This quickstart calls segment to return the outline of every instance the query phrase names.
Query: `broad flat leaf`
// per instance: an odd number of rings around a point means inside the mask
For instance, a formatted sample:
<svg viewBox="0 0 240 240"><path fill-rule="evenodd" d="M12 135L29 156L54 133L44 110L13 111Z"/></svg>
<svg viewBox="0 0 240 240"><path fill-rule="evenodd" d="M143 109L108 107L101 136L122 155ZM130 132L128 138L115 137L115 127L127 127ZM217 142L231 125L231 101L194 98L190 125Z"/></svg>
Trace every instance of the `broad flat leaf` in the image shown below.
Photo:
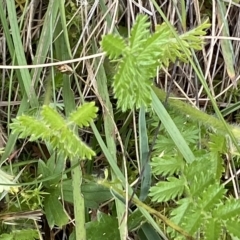
<svg viewBox="0 0 240 240"><path fill-rule="evenodd" d="M152 197L152 201L163 202L163 201L167 201L173 199L182 195L185 187L185 180L183 179L179 179L172 177L168 177L166 182L160 182L155 186L151 187L150 191L149 196Z"/></svg>
<svg viewBox="0 0 240 240"><path fill-rule="evenodd" d="M144 223L141 227L138 233L139 239L141 240L145 239L148 240L162 240L162 238L149 223Z"/></svg>
<svg viewBox="0 0 240 240"><path fill-rule="evenodd" d="M128 229L130 232L134 230L134 229L138 229L145 221L146 223L146 220L142 214L139 209L136 209L134 212L129 215L128 220Z"/></svg>
<svg viewBox="0 0 240 240"><path fill-rule="evenodd" d="M46 195L44 202L44 208L46 215L47 220L50 227L51 228L55 227L53 226L56 225L60 227L60 228L68 223L68 217L64 210L63 206L58 199L59 197L59 192L58 190L54 190L48 195Z"/></svg>
<svg viewBox="0 0 240 240"><path fill-rule="evenodd" d="M0 240L28 240L39 239L39 235L37 230L31 229L23 229L21 230L17 230L10 232L12 233L6 234L1 234L0 236Z"/></svg>
<svg viewBox="0 0 240 240"><path fill-rule="evenodd" d="M100 204L112 198L112 196L109 190L109 189L103 187L93 182L90 183L84 183L83 182L81 191L84 197L85 202L85 206L89 208L94 208L94 209L98 208ZM71 180L67 180L69 181L64 181L62 185L63 195L65 201L73 203L73 196L72 185Z"/></svg>
<svg viewBox="0 0 240 240"><path fill-rule="evenodd" d="M109 216L103 213L99 213L98 216L98 220L96 221L92 221L85 224L87 233L87 240L98 240L102 239L107 240L120 240L118 225L118 221L116 217Z"/></svg>
<svg viewBox="0 0 240 240"><path fill-rule="evenodd" d="M42 176L42 178L45 178L51 176L53 174L51 170L48 168L43 160L39 159L38 162L38 166L37 170L38 170L37 174Z"/></svg>
<svg viewBox="0 0 240 240"><path fill-rule="evenodd" d="M13 181L14 177L13 176L6 173L0 169L0 189L0 193L4 191L13 192L17 192L18 190L18 186L12 186L10 185L17 183ZM1 185L2 184L10 184L8 185Z"/></svg>

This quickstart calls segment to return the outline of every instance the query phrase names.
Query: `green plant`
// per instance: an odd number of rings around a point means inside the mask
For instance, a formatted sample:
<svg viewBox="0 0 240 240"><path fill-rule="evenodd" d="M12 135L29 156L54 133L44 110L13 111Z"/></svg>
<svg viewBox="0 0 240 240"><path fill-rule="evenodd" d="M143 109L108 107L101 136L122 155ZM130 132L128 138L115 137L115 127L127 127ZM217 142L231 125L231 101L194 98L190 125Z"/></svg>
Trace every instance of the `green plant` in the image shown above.
<svg viewBox="0 0 240 240"><path fill-rule="evenodd" d="M138 15L131 31L130 38L126 41L119 36L115 35L104 36L101 45L111 60L118 62L118 68L113 80L114 95L118 102L118 107L123 111L144 107L150 109L150 105L157 114L156 118L161 120L165 129L165 134L158 137L155 148L159 150L152 160L152 172L156 175L160 175L160 180L155 186L151 187L149 196L155 201L160 203L173 201L175 205L171 213L171 220L192 236L196 234L207 239L216 239L227 230L228 234L234 237L239 237L239 219L238 214L240 207L240 201L226 196L227 191L220 181L223 169L223 163L221 155L227 152L225 139L222 135L213 136L206 128L202 134L199 126L186 119L182 114L179 121L170 117L165 109L152 91L152 83L150 79L156 76L156 71L159 66L168 66L169 62L178 59L185 61L191 54L190 48L200 49L202 42L199 36L205 34L204 30L209 26L206 22L197 28L179 36L178 42L175 37L177 33L169 29L167 25L163 24L157 27L155 32L151 35L148 29L149 25L145 16ZM218 121L206 114L198 119L197 114L200 116L202 112L193 110L195 119L202 121L204 125L211 126L225 134L225 123ZM180 106L178 110L184 109L184 113L191 113L190 107L174 102L176 107ZM210 138L209 144L201 149L196 146L206 139ZM182 238L179 234L169 228L168 233L173 237ZM240 132L235 128L231 127L234 133ZM201 133L204 139L198 138ZM161 179L167 177L165 181Z"/></svg>
<svg viewBox="0 0 240 240"><path fill-rule="evenodd" d="M150 23L145 15L138 15L135 23L131 31L130 37L127 41L127 44L121 36L115 35L110 35L104 36L101 44L103 49L107 54L110 59L119 62L117 70L114 77L113 86L114 94L118 102L118 107L125 111L128 109L139 108L142 106L150 106L152 101L151 96L151 87L152 83L150 79L156 76L156 71L158 67L164 66L168 66L169 62L175 62L177 58L183 61L187 60L184 52L175 37L173 33L165 23L156 27L156 30L152 35L149 30ZM184 34L179 36L183 45L185 46L190 55L190 48L201 49L202 40L198 37L206 33L204 30L210 25L206 22L200 26Z"/></svg>
<svg viewBox="0 0 240 240"><path fill-rule="evenodd" d="M187 232L192 235L200 236L205 239L218 239L222 235L226 235L225 228L230 236L240 238L239 232L240 222L238 213L240 209L240 201L231 197L227 197L227 188L221 182L221 177L224 170L223 165L222 154L226 154L229 150L227 148L225 137L221 135L206 133L201 133L201 139L195 139L200 134L196 134L193 130L196 126L195 122L185 121L185 127L179 121L179 117L172 118L179 127L185 139L189 139L189 145L202 142L202 149L195 148L194 153L196 157L193 163L187 164L179 153L166 132L160 135L157 140L156 149L151 164L153 173L158 180L155 186L151 187L149 195L154 202L162 203L167 202L174 202L172 210L170 214L170 220L181 227ZM168 228L171 238L176 237L176 232ZM167 147L166 152L162 149L165 143ZM184 239L179 234L177 239ZM204 143L204 139L210 139L206 143ZM193 145L190 149L194 149Z"/></svg>
<svg viewBox="0 0 240 240"><path fill-rule="evenodd" d="M93 150L84 143L76 133L77 126L81 128L88 126L91 122L96 117L97 107L94 106L94 102L86 103L78 107L78 109L70 114L68 118L63 118L56 110L49 106L44 105L39 115L35 117L23 115L16 118L11 125L11 127L14 133L19 135L20 138L25 138L29 137L29 141L36 141L40 139L44 141L52 147L52 149L57 151L57 155L60 160L55 169L53 161L49 161L51 168L48 168L43 162L39 161L39 172L45 176L48 176L53 173L61 173L64 169L65 161L68 157L71 160L78 157L79 160L87 159L91 159L95 154ZM51 194L45 196L44 201L44 206L49 224L52 228L55 225L62 226L68 223L68 217L58 199L60 195L60 188L55 185L61 179L57 178L58 179L52 179L52 185L49 186ZM84 199L82 198L77 200L83 210L74 214L80 214L82 226L81 224L76 227L81 229L83 235L86 234L84 226L85 223L84 218L84 213L85 209L84 204ZM25 196L24 200L29 204L29 202L33 197L37 199L38 204L41 205L43 191L42 193L38 187L36 189L30 192L29 199ZM80 186L73 184L73 189L78 192L82 192ZM75 209L78 205L73 205Z"/></svg>

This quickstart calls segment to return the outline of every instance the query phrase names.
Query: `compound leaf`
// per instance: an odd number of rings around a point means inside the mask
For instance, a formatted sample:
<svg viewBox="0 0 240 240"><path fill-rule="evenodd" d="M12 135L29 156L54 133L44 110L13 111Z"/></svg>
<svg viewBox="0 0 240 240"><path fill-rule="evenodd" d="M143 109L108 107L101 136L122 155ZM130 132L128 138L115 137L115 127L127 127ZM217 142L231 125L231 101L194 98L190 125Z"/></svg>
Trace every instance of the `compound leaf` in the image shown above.
<svg viewBox="0 0 240 240"><path fill-rule="evenodd" d="M230 219L225 222L225 226L228 232L233 236L238 238L239 240L240 238L240 230L239 232L240 226L240 221L235 219L233 220L234 219Z"/></svg>
<svg viewBox="0 0 240 240"><path fill-rule="evenodd" d="M208 240L216 239L220 239L221 229L221 222L220 224L219 220L212 218L208 219L205 223L205 239Z"/></svg>
<svg viewBox="0 0 240 240"><path fill-rule="evenodd" d="M226 191L222 185L221 186L217 183L213 183L215 184L210 185L205 189L201 193L198 203L199 207L201 207L204 211L208 211L209 209L215 205L220 203L220 201L225 193L226 193Z"/></svg>
<svg viewBox="0 0 240 240"><path fill-rule="evenodd" d="M123 52L123 51L126 47L125 42L124 44L124 40L122 37L115 35L110 34L105 36L104 36L101 42L101 45L104 51L106 52L110 59L115 59L119 57L120 57Z"/></svg>
<svg viewBox="0 0 240 240"><path fill-rule="evenodd" d="M217 206L219 207L215 209L213 214L214 216L215 217L220 219L225 220L238 216L239 216L240 208L240 201L239 199L235 199L231 198L232 199L228 199L224 204Z"/></svg>
<svg viewBox="0 0 240 240"><path fill-rule="evenodd" d="M178 172L183 168L185 163L183 159L181 157L174 155L176 156L165 155L167 156L158 157L154 157L152 160L151 164L152 168L152 172L157 175L167 176L168 175L173 175L173 174Z"/></svg>
<svg viewBox="0 0 240 240"><path fill-rule="evenodd" d="M89 126L90 122L95 118L96 118L98 109L99 108L95 107L95 102L91 102L89 103L85 103L81 106L79 106L77 110L71 113L69 117L69 120L74 122L75 123L80 127L87 126Z"/></svg>
<svg viewBox="0 0 240 240"><path fill-rule="evenodd" d="M166 182L159 182L157 185L150 188L150 192L149 196L153 197L152 198L152 201L162 202L167 201L173 199L182 195L184 190L185 184L185 183L184 179L180 178L180 179L173 177L169 177Z"/></svg>

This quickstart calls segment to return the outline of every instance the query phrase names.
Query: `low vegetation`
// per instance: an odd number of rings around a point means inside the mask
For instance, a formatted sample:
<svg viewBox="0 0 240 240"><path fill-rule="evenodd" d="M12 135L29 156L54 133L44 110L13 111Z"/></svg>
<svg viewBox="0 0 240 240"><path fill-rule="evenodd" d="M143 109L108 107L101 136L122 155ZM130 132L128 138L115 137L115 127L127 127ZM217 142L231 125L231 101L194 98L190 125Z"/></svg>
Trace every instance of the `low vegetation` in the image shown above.
<svg viewBox="0 0 240 240"><path fill-rule="evenodd" d="M150 1L143 4L132 2L88 2L68 0L64 1L10 0L0 2L1 44L1 135L0 220L0 239L38 239L105 240L146 239L240 239L239 198L239 149L240 129L238 125L239 104L238 99L238 50L237 27L239 7L237 3L217 1Z"/></svg>

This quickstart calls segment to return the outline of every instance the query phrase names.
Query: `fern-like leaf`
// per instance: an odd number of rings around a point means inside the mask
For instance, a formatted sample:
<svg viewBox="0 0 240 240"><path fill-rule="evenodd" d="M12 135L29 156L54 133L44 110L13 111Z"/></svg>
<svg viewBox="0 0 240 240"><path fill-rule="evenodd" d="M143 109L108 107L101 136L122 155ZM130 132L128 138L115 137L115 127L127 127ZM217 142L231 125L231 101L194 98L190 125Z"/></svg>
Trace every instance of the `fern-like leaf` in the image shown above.
<svg viewBox="0 0 240 240"><path fill-rule="evenodd" d="M214 179L210 171L206 170L203 172L197 172L197 168L196 171L196 175L193 179L189 179L188 177L189 188L192 196L197 196L197 197L202 194L202 193L208 186L214 182Z"/></svg>
<svg viewBox="0 0 240 240"><path fill-rule="evenodd" d="M191 182L195 179L201 178L202 173L207 171L206 170L207 168L208 175L207 173L208 178L210 178L212 177L213 180L215 178L214 171L211 158L210 159L211 155L207 154L205 154L195 159L195 161L185 167L184 172L184 174L189 181L190 182Z"/></svg>
<svg viewBox="0 0 240 240"><path fill-rule="evenodd" d="M94 105L94 103L88 103L79 108L79 109L70 116L71 121L67 121L54 109L48 106L43 106L41 113L41 119L34 118L29 116L21 116L14 120L10 127L12 128L14 133L18 133L20 137L25 138L30 137L29 141L34 141L40 139L49 142L53 147L53 148L58 150L60 154L63 153L65 157L69 157L71 159L77 157L81 159L85 159L86 158L90 159L95 155L94 151L90 148L76 135L72 129L67 126L74 122L81 126L87 126L94 117L96 117L96 113L97 109Z"/></svg>
<svg viewBox="0 0 240 240"><path fill-rule="evenodd" d="M51 140L51 143L55 149L59 149L59 151L63 153L63 154L71 159L75 157L79 157L81 159L91 159L94 155L95 157L95 152L84 143L79 138L73 131L67 128L63 128L65 129L62 129L61 134L57 133L55 135Z"/></svg>
<svg viewBox="0 0 240 240"><path fill-rule="evenodd" d="M217 177L214 178L219 179L220 179L225 169L223 165L223 161L222 156L220 153L214 152L210 152L209 154L211 158L211 160L210 160L212 164L213 175Z"/></svg>
<svg viewBox="0 0 240 240"><path fill-rule="evenodd" d="M122 55L124 50L126 47L125 42L124 44L124 40L122 37L114 35L108 35L104 36L101 42L101 45L104 51L106 52L110 59L116 59Z"/></svg>
<svg viewBox="0 0 240 240"><path fill-rule="evenodd" d="M187 32L180 36L181 39L184 40L189 43L189 45L193 48L197 50L201 50L201 46L203 43L203 42L202 38L199 38L199 36L202 36L206 34L206 28L207 30L210 26L209 22L207 19L205 22L193 29Z"/></svg>
<svg viewBox="0 0 240 240"><path fill-rule="evenodd" d="M227 147L226 140L225 136L216 134L211 134L210 137L210 139L208 143L209 150L212 152L222 153L226 153L227 151Z"/></svg>
<svg viewBox="0 0 240 240"><path fill-rule="evenodd" d="M198 206L204 210L205 211L207 211L215 205L219 204L223 196L226 192L226 191L223 186L219 186L218 182L209 186L202 192L201 191L200 197L198 202Z"/></svg>
<svg viewBox="0 0 240 240"><path fill-rule="evenodd" d="M181 178L179 179L173 177L169 177L166 182L160 182L155 186L151 187L150 190L149 196L152 197L152 201L163 202L173 199L177 198L175 197L180 197L183 193L185 185L185 183L184 179Z"/></svg>
<svg viewBox="0 0 240 240"><path fill-rule="evenodd" d="M185 163L183 159L182 158L178 156L174 156L166 155L167 156L157 157L153 158L151 164L152 168L152 172L155 174L164 176L171 175L178 172L182 169L183 169Z"/></svg>
<svg viewBox="0 0 240 240"><path fill-rule="evenodd" d="M151 83L147 77L146 74L142 74L141 70L137 67L135 56L128 55L123 59L119 65L118 71L114 78L114 82L113 85L115 96L118 100L118 108L121 108L123 112L128 109L139 108L142 106L148 106L151 102L151 98L150 91Z"/></svg>
<svg viewBox="0 0 240 240"><path fill-rule="evenodd" d="M91 103L84 103L82 106L78 107L78 109L70 114L69 119L71 121L78 125L79 127L88 126L89 126L90 122L95 118L96 118L98 109L99 108L95 107L95 103L93 102L89 102Z"/></svg>
<svg viewBox="0 0 240 240"><path fill-rule="evenodd" d="M131 34L129 40L129 46L130 48L132 53L136 52L137 53L139 52L139 48L142 48L144 43L149 35L149 31L150 23L146 15L139 14L138 16L137 14L136 20L131 30Z"/></svg>
<svg viewBox="0 0 240 240"><path fill-rule="evenodd" d="M42 108L41 115L48 126L53 130L58 131L62 129L62 128L66 128L66 122L64 118L60 116L60 115L56 110L51 107L47 105L44 105Z"/></svg>
<svg viewBox="0 0 240 240"><path fill-rule="evenodd" d="M220 205L214 210L213 215L215 217L219 219L226 220L234 217L239 216L240 208L240 200L238 199L234 199L230 198L232 199L228 199L224 204Z"/></svg>
<svg viewBox="0 0 240 240"><path fill-rule="evenodd" d="M211 218L206 221L205 222L204 226L205 238L207 240L220 239L221 231L221 224L219 220L212 218Z"/></svg>
<svg viewBox="0 0 240 240"><path fill-rule="evenodd" d="M178 208L177 206L176 208L172 210L171 215L171 220L175 223L179 225L182 221L183 222L184 217L189 210L189 209L193 207L193 205L190 199L188 198L184 198L177 201Z"/></svg>
<svg viewBox="0 0 240 240"><path fill-rule="evenodd" d="M232 239L236 239L236 236L239 240L240 238L240 230L239 232L240 226L240 221L238 220L229 219L229 221L228 219L225 223L225 226L230 235L231 235L235 238Z"/></svg>
<svg viewBox="0 0 240 240"><path fill-rule="evenodd" d="M149 68L157 69L155 68L160 65L158 64L163 61L164 58L169 58L165 55L164 55L166 47L169 42L169 38L173 36L173 35L169 28L166 24L162 24L156 28L156 32L150 37L147 40L144 44L143 47L142 51L139 51L139 54L137 59L139 64L140 65Z"/></svg>
<svg viewBox="0 0 240 240"><path fill-rule="evenodd" d="M203 220L203 216L201 210L197 208L193 209L188 209L187 213L185 214L183 222L181 224L182 228L191 234L197 233L196 232L199 228L200 227Z"/></svg>
<svg viewBox="0 0 240 240"><path fill-rule="evenodd" d="M13 120L13 123L10 124L10 128L14 131L12 132L15 133L19 134L19 138L25 138L30 136L30 141L35 141L41 138L48 141L52 132L48 125L42 123L42 121L29 116L22 115L24 116L20 116Z"/></svg>

